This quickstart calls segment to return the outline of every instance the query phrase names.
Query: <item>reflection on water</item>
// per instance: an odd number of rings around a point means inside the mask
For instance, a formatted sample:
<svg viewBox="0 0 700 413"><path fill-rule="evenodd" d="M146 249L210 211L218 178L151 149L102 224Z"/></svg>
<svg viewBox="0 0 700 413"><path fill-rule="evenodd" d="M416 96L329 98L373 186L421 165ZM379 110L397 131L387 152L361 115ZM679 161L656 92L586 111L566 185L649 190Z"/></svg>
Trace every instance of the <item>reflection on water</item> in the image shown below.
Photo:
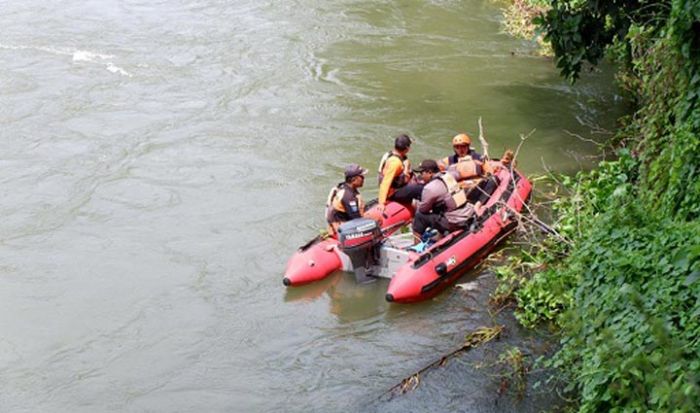
<svg viewBox="0 0 700 413"><path fill-rule="evenodd" d="M319 298L332 287L339 283L346 275L342 272L337 272L317 282L312 283L293 288L285 288L284 302L303 301L309 302Z"/></svg>
<svg viewBox="0 0 700 413"><path fill-rule="evenodd" d="M339 271L320 281L306 285L286 289L284 300L288 302L299 301L311 301L319 299L324 296L324 301L328 301L330 313L336 316L339 323L350 323L384 315L390 306L384 298L388 280L378 280L364 284L358 284L355 280L353 274Z"/></svg>

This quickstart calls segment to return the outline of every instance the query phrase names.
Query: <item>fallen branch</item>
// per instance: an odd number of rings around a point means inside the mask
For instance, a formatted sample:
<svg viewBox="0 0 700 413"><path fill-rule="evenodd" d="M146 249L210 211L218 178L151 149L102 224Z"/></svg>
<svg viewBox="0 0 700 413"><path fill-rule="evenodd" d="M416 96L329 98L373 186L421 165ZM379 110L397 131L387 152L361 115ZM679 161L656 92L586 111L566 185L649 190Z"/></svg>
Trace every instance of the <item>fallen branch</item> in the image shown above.
<svg viewBox="0 0 700 413"><path fill-rule="evenodd" d="M570 245L573 243L562 235L552 227L546 224L537 217L525 200L521 200L524 208L529 214L529 218L505 204L504 205L518 218L519 222L526 221L538 227L556 238L560 241ZM514 165L521 148L525 142L535 131L535 128L526 135L520 135L521 140L516 150L511 165ZM513 166L510 170L512 180L515 181Z"/></svg>
<svg viewBox="0 0 700 413"><path fill-rule="evenodd" d="M579 134L574 133L564 129L563 131L570 136L574 137L584 142L591 143L595 145L596 147L600 148L604 148L604 143L588 138L585 138Z"/></svg>
<svg viewBox="0 0 700 413"><path fill-rule="evenodd" d="M436 360L404 379L398 384L392 387L380 396L380 398L385 395L393 393L404 394L417 388L421 381L421 375L432 368L444 366L448 360L457 354L471 349L490 341L500 336L504 328L503 324L492 327L481 327L466 336L463 344L458 348Z"/></svg>
<svg viewBox="0 0 700 413"><path fill-rule="evenodd" d="M530 215L525 215L517 211L510 206L506 203L499 201L498 204L502 205L508 209L510 213L514 214L521 224L524 221L535 226L539 228L545 232L553 236L558 240L567 244L568 245L572 245L571 241L562 235L552 227L548 225L542 221L538 218L530 211Z"/></svg>

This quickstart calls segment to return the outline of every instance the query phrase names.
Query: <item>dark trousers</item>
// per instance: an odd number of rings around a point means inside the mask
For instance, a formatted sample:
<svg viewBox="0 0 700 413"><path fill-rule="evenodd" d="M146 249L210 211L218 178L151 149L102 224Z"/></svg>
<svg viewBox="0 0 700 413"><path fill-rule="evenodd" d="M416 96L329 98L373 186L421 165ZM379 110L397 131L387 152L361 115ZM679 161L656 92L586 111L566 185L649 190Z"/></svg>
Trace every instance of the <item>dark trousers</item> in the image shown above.
<svg viewBox="0 0 700 413"><path fill-rule="evenodd" d="M497 178L494 176L493 176L481 181L477 186L473 188L468 192L467 197L468 202L475 204L475 203L480 202L485 203L490 197L498 186L499 183Z"/></svg>
<svg viewBox="0 0 700 413"><path fill-rule="evenodd" d="M398 188L388 199L405 205L411 206L413 200L420 200L424 184L411 183Z"/></svg>
<svg viewBox="0 0 700 413"><path fill-rule="evenodd" d="M433 228L438 230L442 234L451 230L450 225L447 219L443 214L433 213L422 213L418 210L414 217L412 227L414 233L421 235L424 233L427 228Z"/></svg>

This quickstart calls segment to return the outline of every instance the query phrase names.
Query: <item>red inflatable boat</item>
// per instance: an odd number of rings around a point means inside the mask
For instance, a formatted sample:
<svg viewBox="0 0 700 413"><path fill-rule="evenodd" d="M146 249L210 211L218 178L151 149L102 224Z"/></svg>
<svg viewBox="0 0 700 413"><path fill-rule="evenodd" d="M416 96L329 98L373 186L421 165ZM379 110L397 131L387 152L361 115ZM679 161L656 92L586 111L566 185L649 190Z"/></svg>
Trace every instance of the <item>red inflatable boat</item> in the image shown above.
<svg viewBox="0 0 700 413"><path fill-rule="evenodd" d="M335 271L343 269L349 271L354 270L346 264L348 260L344 253L338 249L339 241L335 236L326 238L318 236L299 248L293 256L288 261L283 281L285 286L298 286L323 279ZM387 237L397 230L409 224L412 219L413 211L398 203L391 202L386 205L383 214L379 214L375 206L368 209L367 216L377 217L381 215L379 219L380 237Z"/></svg>
<svg viewBox="0 0 700 413"><path fill-rule="evenodd" d="M400 267L392 278L387 290L386 299L390 302L414 302L431 298L450 285L466 271L472 268L485 258L494 247L517 227L516 215L521 211L531 192L531 183L517 171L503 168L495 175L499 180L499 184L485 205L487 209L469 227L452 233L437 242L421 253L411 253L406 263Z"/></svg>
<svg viewBox="0 0 700 413"><path fill-rule="evenodd" d="M289 260L283 281L286 286L295 286L323 279L336 270L352 271L358 282L374 281L377 277L391 278L386 295L386 301L404 303L420 301L433 297L450 285L466 271L472 268L485 258L496 245L517 227L516 216L522 209L531 192L531 183L516 170L501 167L494 177L499 183L484 206L483 212L462 229L451 233L426 248L416 248L416 241L411 233L390 235L401 227L409 224L412 217L412 211L399 204L390 203L385 210L383 220L360 218L342 224L338 231L338 238L316 238L300 248Z"/></svg>

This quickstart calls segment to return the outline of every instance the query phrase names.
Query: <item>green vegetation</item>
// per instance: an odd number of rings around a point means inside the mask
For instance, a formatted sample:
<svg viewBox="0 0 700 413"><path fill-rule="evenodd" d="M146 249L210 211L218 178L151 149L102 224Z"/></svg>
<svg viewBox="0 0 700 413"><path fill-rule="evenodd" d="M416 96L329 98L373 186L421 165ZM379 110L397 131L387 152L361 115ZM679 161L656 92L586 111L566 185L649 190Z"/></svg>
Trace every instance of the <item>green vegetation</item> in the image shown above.
<svg viewBox="0 0 700 413"><path fill-rule="evenodd" d="M620 66L618 79L633 96L639 109L627 119L613 142L618 148L618 160L602 162L596 170L561 179L570 194L555 204L555 228L564 238L545 240L542 247L525 255L523 259L499 270L503 285L493 299L499 304L512 292L517 300L517 317L527 327L548 320L560 328L562 348L548 363L566 373L570 391L578 393L578 411L697 411L700 401L700 5L697 0L648 1L642 0L552 0L548 11L539 21L555 51L557 65L565 77L575 81L582 69L607 55ZM516 268L531 274L525 279L514 277Z"/></svg>
<svg viewBox="0 0 700 413"><path fill-rule="evenodd" d="M535 41L539 46L538 53L547 56L552 56L551 46L537 30L537 26L533 23L533 19L547 10L548 0L511 0L504 10L504 15L505 19L504 23L505 31L512 36Z"/></svg>

